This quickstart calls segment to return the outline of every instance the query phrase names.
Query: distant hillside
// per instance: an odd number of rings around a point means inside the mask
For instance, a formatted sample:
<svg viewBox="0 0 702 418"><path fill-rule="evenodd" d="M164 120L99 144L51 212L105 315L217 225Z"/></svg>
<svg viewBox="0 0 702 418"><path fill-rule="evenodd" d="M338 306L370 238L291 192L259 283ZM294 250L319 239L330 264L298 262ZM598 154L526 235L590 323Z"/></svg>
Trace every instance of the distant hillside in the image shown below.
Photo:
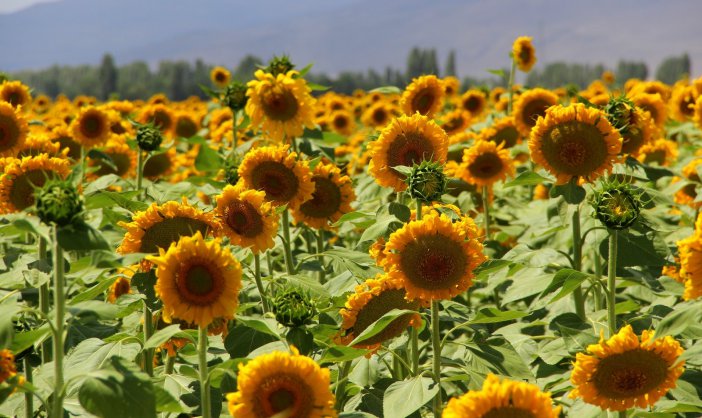
<svg viewBox="0 0 702 418"><path fill-rule="evenodd" d="M612 66L620 59L643 60L653 69L666 57L688 51L696 74L702 61L702 25L698 24L702 11L702 2L695 0L621 0L617 1L501 0L484 1L470 0L332 0L276 0L254 1L208 0L200 2L189 0L64 0L40 5L0 17L0 71L47 67L53 64L97 64L104 52L111 52L119 64L141 59L154 63L162 59L196 59L233 66L248 52L265 58L277 53L290 53L298 63L315 62L315 70L332 74L345 70L382 69L387 66L403 67L407 52L413 46L438 48L441 65L449 49L457 50L457 70L462 75L484 75L487 68L506 67L511 41L518 35L533 35L540 62L564 61L601 63Z"/></svg>

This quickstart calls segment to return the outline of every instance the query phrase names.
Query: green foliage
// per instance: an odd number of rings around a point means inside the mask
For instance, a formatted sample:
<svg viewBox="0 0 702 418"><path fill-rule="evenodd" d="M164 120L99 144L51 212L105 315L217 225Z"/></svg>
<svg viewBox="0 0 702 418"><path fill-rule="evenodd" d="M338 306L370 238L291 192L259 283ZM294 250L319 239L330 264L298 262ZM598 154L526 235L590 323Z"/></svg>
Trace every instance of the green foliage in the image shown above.
<svg viewBox="0 0 702 418"><path fill-rule="evenodd" d="M656 71L656 79L668 84L673 84L682 78L691 74L691 64L689 55L686 53L680 56L674 56L666 58L659 66Z"/></svg>

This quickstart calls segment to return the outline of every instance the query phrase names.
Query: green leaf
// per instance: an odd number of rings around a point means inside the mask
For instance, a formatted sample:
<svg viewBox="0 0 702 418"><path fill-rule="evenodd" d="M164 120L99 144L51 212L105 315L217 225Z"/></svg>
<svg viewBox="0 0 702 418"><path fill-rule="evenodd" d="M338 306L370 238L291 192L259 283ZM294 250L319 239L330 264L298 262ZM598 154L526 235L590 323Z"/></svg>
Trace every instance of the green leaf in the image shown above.
<svg viewBox="0 0 702 418"><path fill-rule="evenodd" d="M536 185L541 184L545 182L551 182L552 180L542 176L539 174L531 171L527 171L521 173L514 179L504 184L504 188L519 186L532 185Z"/></svg>
<svg viewBox="0 0 702 418"><path fill-rule="evenodd" d="M411 211L409 207L400 203L394 202L389 203L389 213L393 215L398 219L404 222L409 222L411 214Z"/></svg>
<svg viewBox="0 0 702 418"><path fill-rule="evenodd" d="M310 82L307 83L307 84L309 88L313 91L325 91L329 89L330 89L330 87Z"/></svg>
<svg viewBox="0 0 702 418"><path fill-rule="evenodd" d="M403 309L392 309L369 326L354 339L349 345L352 346L359 344L371 338L381 332L395 320L407 314L416 314L418 311Z"/></svg>
<svg viewBox="0 0 702 418"><path fill-rule="evenodd" d="M699 324L700 312L702 309L702 303L698 302L692 303L684 303L677 305L673 311L672 311L661 320L655 330L658 338L669 336L676 336L687 330L690 326Z"/></svg>
<svg viewBox="0 0 702 418"><path fill-rule="evenodd" d="M69 302L71 305L88 300L91 300L102 294L116 281L117 277L115 277L104 279L102 280L94 286L72 298Z"/></svg>
<svg viewBox="0 0 702 418"><path fill-rule="evenodd" d="M542 293L542 297L558 289L561 289L556 295L552 297L549 303L552 303L563 298L571 293L582 283L590 277L586 274L576 270L566 268L558 271L549 285Z"/></svg>
<svg viewBox="0 0 702 418"><path fill-rule="evenodd" d="M350 212L345 214L341 216L337 222L332 225L335 227L341 226L344 223L349 222L358 223L352 221L361 220L366 221L375 215L374 214L365 212L357 211L353 211L355 212Z"/></svg>
<svg viewBox="0 0 702 418"><path fill-rule="evenodd" d="M529 312L509 311L502 311L494 307L487 307L479 310L475 317L467 324L479 324L496 323L509 321L527 316Z"/></svg>
<svg viewBox="0 0 702 418"><path fill-rule="evenodd" d="M90 373L81 386L78 395L80 403L87 411L101 418L121 418L127 416L134 418L156 418L156 397L153 385L148 375L144 373L135 365L131 362L119 357L111 357L104 369Z"/></svg>
<svg viewBox="0 0 702 418"><path fill-rule="evenodd" d="M488 69L487 72L494 75L501 77L505 77L506 74L504 69Z"/></svg>
<svg viewBox="0 0 702 418"><path fill-rule="evenodd" d="M637 234L627 231L619 231L617 234L617 269L633 266L662 266L667 264L667 259L669 252L667 245L663 239L653 231L643 234ZM605 238L600 245L600 253L605 259L608 255L609 240Z"/></svg>
<svg viewBox="0 0 702 418"><path fill-rule="evenodd" d="M108 206L115 204L131 212L145 211L149 205L146 203L135 198L138 194L138 192L134 191L119 193L104 190L90 196L86 200L86 206L89 208L98 208Z"/></svg>
<svg viewBox="0 0 702 418"><path fill-rule="evenodd" d="M58 228L58 241L62 248L67 251L108 250L112 248L99 231L84 222L74 223Z"/></svg>
<svg viewBox="0 0 702 418"><path fill-rule="evenodd" d="M370 90L369 93L373 93L392 94L400 94L403 92L396 86L383 86Z"/></svg>
<svg viewBox="0 0 702 418"><path fill-rule="evenodd" d="M204 143L203 145L201 145L197 156L195 160L195 166L198 170L203 171L216 171L222 167L223 161L220 155L214 150Z"/></svg>
<svg viewBox="0 0 702 418"><path fill-rule="evenodd" d="M260 332L253 328L238 323L235 327L230 330L224 341L224 347L232 358L246 358L252 351L269 343L280 340L279 338L268 333Z"/></svg>
<svg viewBox="0 0 702 418"><path fill-rule="evenodd" d="M190 412L190 408L187 408L183 406L167 391L163 388L159 386L155 385L154 390L156 405L157 412L184 413Z"/></svg>
<svg viewBox="0 0 702 418"><path fill-rule="evenodd" d="M323 354L321 359L319 360L320 364L331 363L335 363L352 360L359 357L369 354L370 350L363 349L359 349L347 346L332 346L327 349Z"/></svg>
<svg viewBox="0 0 702 418"><path fill-rule="evenodd" d="M563 196L566 202L570 204L579 204L584 200L586 196L586 192L584 188L578 185L577 185L576 181L572 180L564 185L554 185L550 190L550 197L555 198L559 196Z"/></svg>
<svg viewBox="0 0 702 418"><path fill-rule="evenodd" d="M191 334L185 331L181 330L180 325L174 324L160 330L155 333L148 339L144 345L143 349L156 348L160 346L167 341L172 338L179 338L186 339L192 342L195 342L195 340Z"/></svg>
<svg viewBox="0 0 702 418"><path fill-rule="evenodd" d="M152 269L148 272L138 272L133 275L131 279L131 285L137 288L141 294L146 295L146 303L149 308L153 310L160 308L161 304L160 299L156 296L155 291L156 278L155 269Z"/></svg>
<svg viewBox="0 0 702 418"><path fill-rule="evenodd" d="M267 318L257 318L246 316L241 315L236 318L238 323L240 323L259 332L267 334L276 337L280 339L281 337L277 329L277 321Z"/></svg>
<svg viewBox="0 0 702 418"><path fill-rule="evenodd" d="M392 383L386 390L383 397L383 408L384 416L389 417L407 417L432 400L440 388L431 378L418 376L411 379Z"/></svg>
<svg viewBox="0 0 702 418"><path fill-rule="evenodd" d="M12 303L8 303L0 305L0 347L7 347L12 344L14 333L14 324L12 320L13 316L19 311L19 306Z"/></svg>
<svg viewBox="0 0 702 418"><path fill-rule="evenodd" d="M40 327L32 329L28 331L16 333L9 348L14 353L19 353L30 347L50 334L51 330L48 324L45 324ZM2 345L1 341L0 345Z"/></svg>

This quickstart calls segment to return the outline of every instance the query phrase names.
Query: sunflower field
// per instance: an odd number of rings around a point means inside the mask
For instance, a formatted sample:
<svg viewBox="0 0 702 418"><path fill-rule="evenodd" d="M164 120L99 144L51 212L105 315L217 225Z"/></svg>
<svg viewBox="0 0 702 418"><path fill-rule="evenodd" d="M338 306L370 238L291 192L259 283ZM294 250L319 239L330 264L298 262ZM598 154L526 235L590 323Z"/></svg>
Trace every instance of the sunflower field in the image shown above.
<svg viewBox="0 0 702 418"><path fill-rule="evenodd" d="M275 57L250 80L232 80L227 68L214 68L207 100L193 98L175 103L159 93L146 101L99 101L89 96L51 98L35 94L19 80L0 83L0 415L14 417L234 417L238 418L387 417L503 418L700 417L702 406L702 196L702 79L683 79L673 85L644 80L617 80L608 72L584 89L527 87L514 83L515 74L529 72L537 58L530 37L519 37L512 47L507 87L462 89L456 77L419 76L403 89L388 87L342 95L305 80L309 67L297 68L288 57Z"/></svg>

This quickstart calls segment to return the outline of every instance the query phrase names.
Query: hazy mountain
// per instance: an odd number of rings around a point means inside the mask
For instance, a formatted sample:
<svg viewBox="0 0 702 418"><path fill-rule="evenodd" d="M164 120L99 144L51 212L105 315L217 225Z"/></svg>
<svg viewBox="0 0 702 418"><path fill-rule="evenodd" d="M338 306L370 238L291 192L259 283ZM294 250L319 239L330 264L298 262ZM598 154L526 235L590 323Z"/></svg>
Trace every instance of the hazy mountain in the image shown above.
<svg viewBox="0 0 702 418"><path fill-rule="evenodd" d="M614 66L619 59L645 60L652 71L667 56L689 52L696 74L702 66L702 26L698 22L702 12L702 0L621 0L614 2L602 0L578 1L544 0L390 0L267 0L263 1L213 0L61 0L56 2L36 5L14 13L0 15L0 70L8 71L46 67L53 64L98 64L103 53L112 52L118 64L140 59L153 62L165 59L203 59L208 62L233 66L248 52L266 59L277 53L289 53L297 63L315 62L315 70L335 73L344 70L382 69L388 65L403 69L409 49L414 46L438 48L442 67L448 50L457 50L457 68L461 75L484 75L487 68L506 67L512 40L519 35L533 35L540 63L559 60L598 63Z"/></svg>

